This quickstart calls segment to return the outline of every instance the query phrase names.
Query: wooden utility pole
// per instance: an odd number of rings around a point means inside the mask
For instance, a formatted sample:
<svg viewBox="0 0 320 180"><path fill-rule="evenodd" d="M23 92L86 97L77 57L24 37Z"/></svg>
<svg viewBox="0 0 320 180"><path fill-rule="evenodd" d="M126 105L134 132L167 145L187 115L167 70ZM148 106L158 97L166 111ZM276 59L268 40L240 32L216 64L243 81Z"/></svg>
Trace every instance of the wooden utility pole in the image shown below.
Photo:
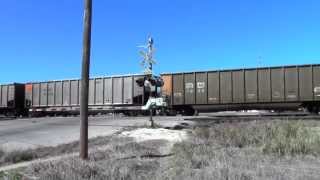
<svg viewBox="0 0 320 180"><path fill-rule="evenodd" d="M90 62L91 40L91 35L92 13L92 0L85 0L84 15L84 21L83 42L83 48L82 63L81 88L80 115L81 119L80 136L80 158L83 159L87 159L88 157L88 106L89 72Z"/></svg>

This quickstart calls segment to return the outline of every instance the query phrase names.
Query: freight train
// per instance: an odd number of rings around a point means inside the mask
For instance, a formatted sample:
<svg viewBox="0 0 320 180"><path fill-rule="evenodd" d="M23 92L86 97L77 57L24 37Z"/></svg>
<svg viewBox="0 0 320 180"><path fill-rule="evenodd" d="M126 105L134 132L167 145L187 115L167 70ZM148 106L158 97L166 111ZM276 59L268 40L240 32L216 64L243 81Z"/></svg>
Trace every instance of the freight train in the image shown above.
<svg viewBox="0 0 320 180"><path fill-rule="evenodd" d="M169 102L171 109L191 115L197 112L205 112L232 110L241 110L262 109L279 111L284 110L292 110L305 109L312 113L318 113L320 105L320 64L314 64L312 65L288 66L239 69L201 72L175 73L165 73L161 75L165 83L161 92L171 98Z"/></svg>
<svg viewBox="0 0 320 180"><path fill-rule="evenodd" d="M132 75L92 78L89 84L89 112L94 113L118 112L128 115L146 114L151 109L155 113L170 115L180 114L187 115L193 115L199 112L210 112L230 110L238 110L265 109L279 111L284 110L294 110L303 109L313 113L319 113L320 101L320 64L309 65L270 67L195 72L173 73L164 73L159 77L151 75ZM70 80L37 82L22 84L0 85L0 113L4 114L27 115L45 115L68 114L79 114L80 81L77 79Z"/></svg>

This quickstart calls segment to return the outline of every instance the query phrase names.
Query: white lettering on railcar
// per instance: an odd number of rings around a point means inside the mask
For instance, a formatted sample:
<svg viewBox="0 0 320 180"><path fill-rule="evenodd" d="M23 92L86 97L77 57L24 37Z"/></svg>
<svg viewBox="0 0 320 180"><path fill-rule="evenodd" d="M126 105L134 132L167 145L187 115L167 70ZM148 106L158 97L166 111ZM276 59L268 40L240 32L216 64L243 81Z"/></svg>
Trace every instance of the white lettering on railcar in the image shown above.
<svg viewBox="0 0 320 180"><path fill-rule="evenodd" d="M175 92L174 95L176 97L181 97L182 95L182 93L180 92Z"/></svg>
<svg viewBox="0 0 320 180"><path fill-rule="evenodd" d="M190 94L194 93L194 84L189 82L190 83L185 83L185 89L186 93L190 93Z"/></svg>
<svg viewBox="0 0 320 180"><path fill-rule="evenodd" d="M320 93L320 87L315 87L314 89L314 93Z"/></svg>
<svg viewBox="0 0 320 180"><path fill-rule="evenodd" d="M219 99L216 97L209 97L208 100L211 101L217 101Z"/></svg>
<svg viewBox="0 0 320 180"><path fill-rule="evenodd" d="M247 94L247 98L250 99L251 99L255 98L256 94L254 93L249 93L251 94Z"/></svg>
<svg viewBox="0 0 320 180"><path fill-rule="evenodd" d="M197 82L197 88L200 89L204 89L205 87L205 82Z"/></svg>
<svg viewBox="0 0 320 180"><path fill-rule="evenodd" d="M185 88L188 89L193 89L194 88L194 84L192 83L185 83Z"/></svg>
<svg viewBox="0 0 320 180"><path fill-rule="evenodd" d="M288 97L286 98L293 99L297 98L298 97L294 94L290 94L286 96Z"/></svg>
<svg viewBox="0 0 320 180"><path fill-rule="evenodd" d="M281 93L277 91L275 91L272 96L274 97L272 98L280 98L281 97Z"/></svg>

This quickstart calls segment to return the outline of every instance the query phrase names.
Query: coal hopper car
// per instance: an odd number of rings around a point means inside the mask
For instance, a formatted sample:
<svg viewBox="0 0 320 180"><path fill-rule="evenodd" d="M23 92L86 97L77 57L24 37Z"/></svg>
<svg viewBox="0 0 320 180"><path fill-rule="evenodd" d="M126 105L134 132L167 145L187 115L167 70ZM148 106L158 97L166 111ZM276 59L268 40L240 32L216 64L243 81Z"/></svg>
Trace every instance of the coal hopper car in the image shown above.
<svg viewBox="0 0 320 180"><path fill-rule="evenodd" d="M263 109L280 110L296 109L303 108L314 113L318 113L320 105L320 64L314 64L312 65L289 66L275 67L252 68L244 69L223 70L200 72L174 73L166 73L161 76L164 81L164 85L161 91L169 98L169 106L172 111L180 112L187 115L191 115L197 112L236 110Z"/></svg>
<svg viewBox="0 0 320 180"><path fill-rule="evenodd" d="M22 84L12 83L14 84L0 85L0 113L1 115L10 116L21 116L26 115L27 111L27 110L24 106L24 98L25 93L24 92L25 88L24 84Z"/></svg>
<svg viewBox="0 0 320 180"><path fill-rule="evenodd" d="M93 78L89 80L89 113L100 113L117 112L129 115L136 115L140 113L142 108L152 96L156 97L159 93L160 88L155 84L151 85L151 88L145 88L144 83L148 77L144 75L126 75L124 76L117 76ZM78 114L80 106L80 97L81 83L79 79L75 79L71 80L51 81L27 83L25 86L25 106L28 108L31 115L45 115L68 114Z"/></svg>

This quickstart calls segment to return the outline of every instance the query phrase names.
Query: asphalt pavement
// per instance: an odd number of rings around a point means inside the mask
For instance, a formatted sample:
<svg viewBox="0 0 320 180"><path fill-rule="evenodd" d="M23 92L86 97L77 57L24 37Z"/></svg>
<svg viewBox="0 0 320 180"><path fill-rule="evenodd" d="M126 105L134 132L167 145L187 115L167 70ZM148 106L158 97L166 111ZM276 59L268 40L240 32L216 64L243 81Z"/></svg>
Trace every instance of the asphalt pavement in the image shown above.
<svg viewBox="0 0 320 180"><path fill-rule="evenodd" d="M47 146L56 146L56 145L68 143L79 140L80 128L80 117L42 117L40 118L30 118L20 119L4 120L0 121L0 147L5 150L26 149ZM131 117L109 116L102 116L100 117L89 117L89 138L92 138L100 136L109 136L119 131L125 127L131 127L149 125L149 117ZM189 121L184 121L184 117L180 116L174 117L162 117L154 117L155 122L160 125L166 127L172 127L183 122L188 123L193 123Z"/></svg>

